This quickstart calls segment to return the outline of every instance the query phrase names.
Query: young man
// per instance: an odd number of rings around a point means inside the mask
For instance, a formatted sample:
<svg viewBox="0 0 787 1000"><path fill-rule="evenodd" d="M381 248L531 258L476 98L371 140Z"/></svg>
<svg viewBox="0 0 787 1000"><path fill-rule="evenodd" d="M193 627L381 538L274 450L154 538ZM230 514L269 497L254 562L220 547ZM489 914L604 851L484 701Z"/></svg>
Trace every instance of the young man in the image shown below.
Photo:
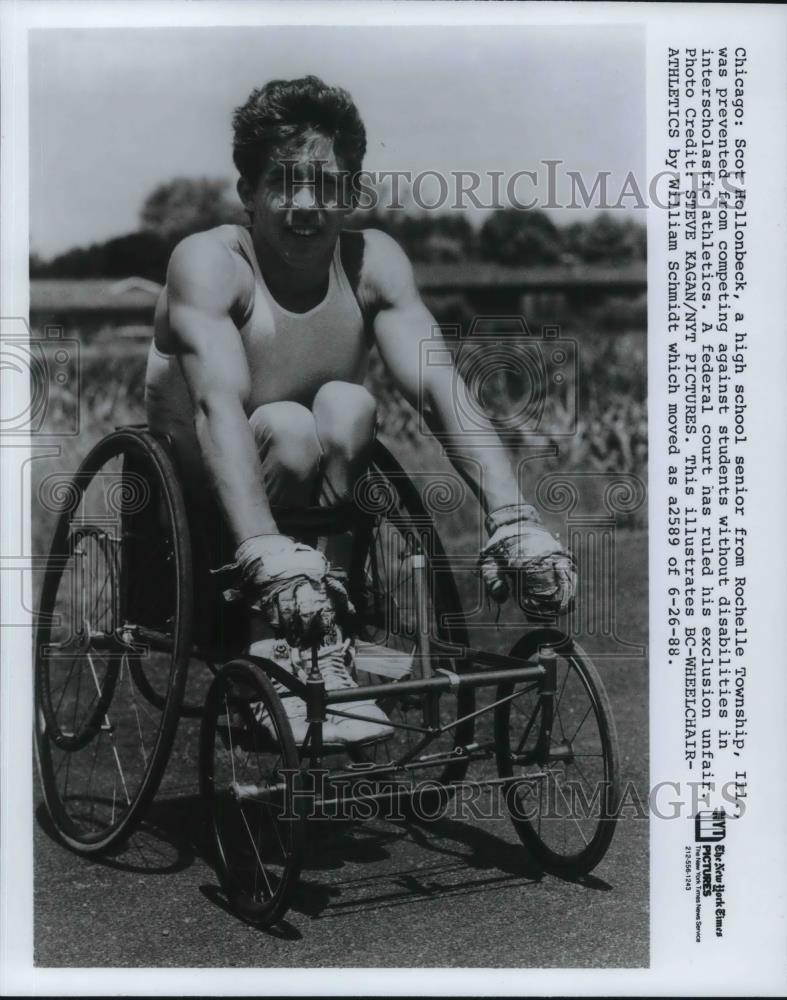
<svg viewBox="0 0 787 1000"><path fill-rule="evenodd" d="M330 504L348 498L365 467L376 428L375 401L363 385L370 348L376 346L396 386L412 405L428 408L432 425L452 435L462 434L453 400L458 375L448 368L420 371L420 344L437 325L420 298L409 261L396 242L380 231L351 232L342 230L351 208L346 181L359 173L366 146L365 128L348 92L310 78L272 82L254 92L234 116L234 160L240 175L237 190L251 220L250 228L228 225L188 237L174 250L157 310L145 386L150 428L171 435L192 497L208 482L218 498L237 546L236 561L262 619L288 633L294 650L286 654L296 671L302 661L298 646L331 628L334 604L347 598L321 553L278 532L270 505ZM547 612L565 612L573 596L576 577L572 558L544 528L535 509L524 501L503 449L476 446L470 440L454 463L485 509L490 540L482 552L481 569L489 591L497 601L507 597L506 573L521 571L529 605ZM373 703L354 703L356 712L368 719L344 718L326 726L325 741L353 742L378 739L391 733L383 712ZM353 685L340 645L325 645L319 663L328 687ZM298 741L306 736L305 707L297 698L284 701ZM270 657L283 643L260 638L251 650Z"/></svg>

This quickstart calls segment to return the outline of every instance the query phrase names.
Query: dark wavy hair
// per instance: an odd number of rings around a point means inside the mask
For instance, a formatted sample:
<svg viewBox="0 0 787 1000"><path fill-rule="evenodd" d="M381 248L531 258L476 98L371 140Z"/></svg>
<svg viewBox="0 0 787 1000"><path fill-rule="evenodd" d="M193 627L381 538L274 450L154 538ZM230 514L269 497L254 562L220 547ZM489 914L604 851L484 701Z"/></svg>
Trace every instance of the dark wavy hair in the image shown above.
<svg viewBox="0 0 787 1000"><path fill-rule="evenodd" d="M311 74L300 79L271 81L252 92L245 104L235 110L233 118L233 160L241 176L250 183L255 185L270 153L311 130L317 131L333 139L335 155L340 158L352 176L360 170L366 149L366 131L356 106L348 92L342 88L330 86Z"/></svg>

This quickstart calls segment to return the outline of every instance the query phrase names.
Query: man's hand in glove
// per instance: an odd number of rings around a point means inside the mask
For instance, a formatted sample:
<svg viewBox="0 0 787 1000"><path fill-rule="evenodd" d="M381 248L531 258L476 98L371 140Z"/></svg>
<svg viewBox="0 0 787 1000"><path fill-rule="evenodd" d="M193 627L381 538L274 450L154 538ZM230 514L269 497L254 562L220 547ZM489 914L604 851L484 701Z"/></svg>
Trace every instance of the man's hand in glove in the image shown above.
<svg viewBox="0 0 787 1000"><path fill-rule="evenodd" d="M304 646L318 641L333 625L337 615L353 614L354 610L340 575L332 572L324 556L317 550L283 535L273 534L253 536L242 542L236 553L236 565L240 570L243 590L250 600L252 608L259 610L270 624L281 632L292 646Z"/></svg>
<svg viewBox="0 0 787 1000"><path fill-rule="evenodd" d="M539 512L532 505L516 505L501 508L489 514L486 524L490 539L481 552L479 561L482 576L491 597L500 604L510 595L507 577L520 574L520 601L524 610L536 614L563 614L571 608L577 585L577 572L573 557L543 525Z"/></svg>

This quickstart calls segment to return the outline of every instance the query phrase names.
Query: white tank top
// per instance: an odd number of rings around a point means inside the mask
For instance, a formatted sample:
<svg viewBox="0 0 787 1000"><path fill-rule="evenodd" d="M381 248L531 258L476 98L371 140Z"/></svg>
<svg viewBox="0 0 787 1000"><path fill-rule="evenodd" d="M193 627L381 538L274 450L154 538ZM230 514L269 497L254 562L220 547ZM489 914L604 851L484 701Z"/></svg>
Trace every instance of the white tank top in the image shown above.
<svg viewBox="0 0 787 1000"><path fill-rule="evenodd" d="M366 377L368 348L363 317L355 295L342 266L339 240L330 265L328 287L324 300L305 313L293 313L278 304L267 287L259 267L249 231L240 226L221 226L217 232L232 252L238 253L254 270L254 289L249 308L239 328L251 374L251 391L246 415L265 403L287 400L310 406L318 389L327 382L336 380L361 384ZM193 422L193 409L189 392L177 358L159 350L153 341L148 353L145 398L148 423L153 432L170 434L182 460L189 465L196 463L195 472L201 464ZM167 307L157 309L156 329L167 340Z"/></svg>

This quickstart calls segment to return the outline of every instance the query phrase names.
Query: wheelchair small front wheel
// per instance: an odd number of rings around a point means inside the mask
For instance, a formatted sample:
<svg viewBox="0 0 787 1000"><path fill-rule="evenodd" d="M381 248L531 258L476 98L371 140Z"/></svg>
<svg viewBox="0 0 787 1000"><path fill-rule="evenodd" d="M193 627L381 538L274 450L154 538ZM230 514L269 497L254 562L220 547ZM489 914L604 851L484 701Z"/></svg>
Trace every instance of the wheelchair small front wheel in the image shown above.
<svg viewBox="0 0 787 1000"><path fill-rule="evenodd" d="M283 917L298 879L303 857L306 812L301 797L295 794L300 787L299 759L289 721L276 690L264 671L246 659L239 659L226 664L218 672L208 692L200 734L200 789L209 847L220 883L234 912L251 923L268 928Z"/></svg>
<svg viewBox="0 0 787 1000"><path fill-rule="evenodd" d="M519 838L545 871L572 878L590 872L603 858L613 837L620 797L617 735L608 699L596 668L579 645L557 629L540 629L525 636L510 653L519 659L536 661L539 651L555 652L554 693L546 693L538 681L502 682L496 693L495 737L498 774L502 778L516 779L502 786L507 808Z"/></svg>

